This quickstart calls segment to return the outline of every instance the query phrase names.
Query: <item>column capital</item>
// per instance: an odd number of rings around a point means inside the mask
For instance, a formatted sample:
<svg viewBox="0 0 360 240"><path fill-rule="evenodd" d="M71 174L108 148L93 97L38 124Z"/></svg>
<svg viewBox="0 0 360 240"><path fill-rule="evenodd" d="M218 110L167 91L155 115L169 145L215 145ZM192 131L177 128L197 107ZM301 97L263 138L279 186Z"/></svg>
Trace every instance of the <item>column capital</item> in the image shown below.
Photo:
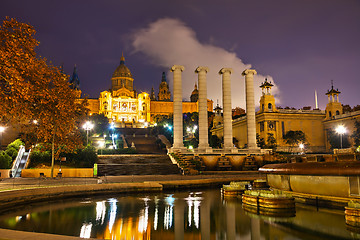
<svg viewBox="0 0 360 240"><path fill-rule="evenodd" d="M233 69L231 68L224 68L220 69L219 73L220 75L225 73L228 72L231 74L232 74Z"/></svg>
<svg viewBox="0 0 360 240"><path fill-rule="evenodd" d="M173 65L170 70L172 72L178 69L182 71L184 71L184 66L180 65Z"/></svg>
<svg viewBox="0 0 360 240"><path fill-rule="evenodd" d="M243 76L248 75L256 75L257 74L256 70L252 69L245 69L242 73Z"/></svg>
<svg viewBox="0 0 360 240"><path fill-rule="evenodd" d="M209 70L209 68L204 66L198 66L195 71L195 73L200 73L198 72L205 71L207 73Z"/></svg>

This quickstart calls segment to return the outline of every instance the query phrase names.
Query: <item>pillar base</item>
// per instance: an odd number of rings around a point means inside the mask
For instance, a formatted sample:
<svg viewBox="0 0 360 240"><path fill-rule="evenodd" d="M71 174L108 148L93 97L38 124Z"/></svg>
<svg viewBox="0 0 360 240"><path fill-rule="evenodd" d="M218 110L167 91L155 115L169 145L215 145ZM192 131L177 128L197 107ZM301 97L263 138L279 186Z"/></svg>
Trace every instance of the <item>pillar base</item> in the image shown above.
<svg viewBox="0 0 360 240"><path fill-rule="evenodd" d="M187 148L185 147L172 147L168 150L171 150L169 151L170 153L174 152L178 152L182 153L183 152L187 152Z"/></svg>
<svg viewBox="0 0 360 240"><path fill-rule="evenodd" d="M200 153L212 153L213 152L211 147L207 146L205 147L198 147L197 151Z"/></svg>
<svg viewBox="0 0 360 240"><path fill-rule="evenodd" d="M238 153L238 148L234 147L225 147L224 150L224 152L229 153Z"/></svg>

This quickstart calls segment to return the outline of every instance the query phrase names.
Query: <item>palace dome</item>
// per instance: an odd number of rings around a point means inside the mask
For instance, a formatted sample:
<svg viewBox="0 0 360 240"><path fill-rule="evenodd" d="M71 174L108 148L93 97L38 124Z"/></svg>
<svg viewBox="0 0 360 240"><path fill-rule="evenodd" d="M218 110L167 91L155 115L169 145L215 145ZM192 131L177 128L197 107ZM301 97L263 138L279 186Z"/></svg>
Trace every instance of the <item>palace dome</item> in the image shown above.
<svg viewBox="0 0 360 240"><path fill-rule="evenodd" d="M123 77L128 77L133 78L133 77L131 73L131 72L127 66L125 66L125 59L122 54L122 56L120 61L120 65L117 67L112 76L112 78Z"/></svg>

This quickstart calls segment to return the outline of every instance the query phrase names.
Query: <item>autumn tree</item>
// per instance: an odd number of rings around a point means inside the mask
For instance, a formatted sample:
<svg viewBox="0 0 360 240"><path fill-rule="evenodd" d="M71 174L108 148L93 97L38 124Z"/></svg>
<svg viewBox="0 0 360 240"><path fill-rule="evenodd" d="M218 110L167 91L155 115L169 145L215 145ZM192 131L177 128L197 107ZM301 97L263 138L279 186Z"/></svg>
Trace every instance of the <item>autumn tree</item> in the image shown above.
<svg viewBox="0 0 360 240"><path fill-rule="evenodd" d="M21 125L23 134L34 137L26 139L32 144L36 141L52 145L53 154L53 158L59 155L61 151L70 151L82 144L79 132L79 120L85 113L85 102L77 102L78 93L69 87L68 76L64 74L56 67L48 63L46 59L36 55L35 49L39 43L35 38L35 29L31 26L27 24L18 22L14 19L6 18L0 28L0 100L1 102L0 107L1 123Z"/></svg>

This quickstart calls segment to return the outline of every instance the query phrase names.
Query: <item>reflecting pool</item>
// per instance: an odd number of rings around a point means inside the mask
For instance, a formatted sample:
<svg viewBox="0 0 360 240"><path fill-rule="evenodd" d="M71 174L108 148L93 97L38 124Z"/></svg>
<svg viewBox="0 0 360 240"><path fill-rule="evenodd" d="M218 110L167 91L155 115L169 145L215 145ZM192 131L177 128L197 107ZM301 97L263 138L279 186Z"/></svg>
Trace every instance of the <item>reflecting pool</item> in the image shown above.
<svg viewBox="0 0 360 240"><path fill-rule="evenodd" d="M296 214L270 214L273 216L258 215L256 211L244 210L240 200L222 199L219 189L213 190L135 195L104 197L96 197L88 199L76 199L42 203L29 205L4 213L0 217L0 227L10 229L58 234L64 235L79 236L83 238L114 239L227 239L249 239L253 240L262 239L360 239L360 235L356 233L357 229L351 229L346 226L344 212L340 210L318 209L307 206L296 206Z"/></svg>

